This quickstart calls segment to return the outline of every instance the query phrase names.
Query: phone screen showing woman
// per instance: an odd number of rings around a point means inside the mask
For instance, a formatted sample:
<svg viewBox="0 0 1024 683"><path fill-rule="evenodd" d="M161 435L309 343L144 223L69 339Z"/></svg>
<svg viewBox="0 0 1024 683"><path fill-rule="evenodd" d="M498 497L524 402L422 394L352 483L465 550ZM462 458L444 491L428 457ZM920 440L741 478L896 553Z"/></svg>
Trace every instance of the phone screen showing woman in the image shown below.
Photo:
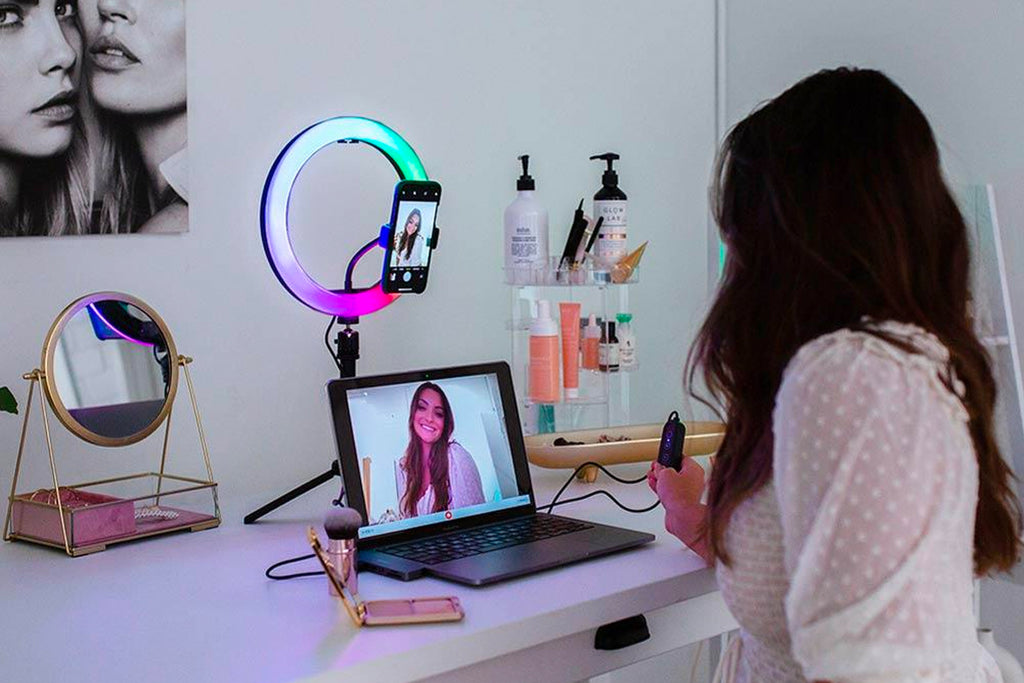
<svg viewBox="0 0 1024 683"><path fill-rule="evenodd" d="M435 224L440 195L440 185L431 181L401 181L396 188L383 280L384 290L391 293L408 292L420 293L425 290L430 261Z"/></svg>

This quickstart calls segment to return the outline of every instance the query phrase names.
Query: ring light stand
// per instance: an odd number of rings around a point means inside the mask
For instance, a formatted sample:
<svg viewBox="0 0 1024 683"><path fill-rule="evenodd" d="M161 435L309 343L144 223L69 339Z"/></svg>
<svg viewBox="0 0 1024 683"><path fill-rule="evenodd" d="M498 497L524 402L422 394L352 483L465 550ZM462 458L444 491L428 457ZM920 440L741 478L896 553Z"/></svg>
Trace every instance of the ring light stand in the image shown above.
<svg viewBox="0 0 1024 683"><path fill-rule="evenodd" d="M379 236L364 245L347 266L344 289L334 290L321 286L301 267L291 243L288 222L288 204L293 186L303 166L321 149L335 143L365 143L380 151L396 170L400 180L428 180L427 173L415 152L402 137L382 123L361 117L336 117L313 125L301 132L285 146L269 172L261 201L261 234L268 261L281 284L302 303L331 317L325 340L343 378L355 376L356 362L359 357L359 334L351 327L359 322L359 316L371 314L391 304L399 295L384 292L380 281L368 288L353 288L352 277L356 263L376 246L386 248L390 226L382 226ZM329 470L298 486L244 517L244 524L250 524L294 499L340 475L338 460L334 459ZM330 348L329 335L335 322L345 326L336 337L337 352ZM341 495L333 504L340 505Z"/></svg>

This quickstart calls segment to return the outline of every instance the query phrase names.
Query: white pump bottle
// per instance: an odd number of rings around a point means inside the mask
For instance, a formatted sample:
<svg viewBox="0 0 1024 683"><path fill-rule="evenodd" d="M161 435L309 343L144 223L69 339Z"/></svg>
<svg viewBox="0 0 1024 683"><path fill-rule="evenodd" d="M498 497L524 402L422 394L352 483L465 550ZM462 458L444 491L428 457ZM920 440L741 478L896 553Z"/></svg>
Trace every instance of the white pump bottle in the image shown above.
<svg viewBox="0 0 1024 683"><path fill-rule="evenodd" d="M517 197L504 211L504 263L507 282L511 284L543 284L549 258L548 227L548 212L535 197L535 181L528 173L529 154L518 157L522 163L523 172L517 183Z"/></svg>

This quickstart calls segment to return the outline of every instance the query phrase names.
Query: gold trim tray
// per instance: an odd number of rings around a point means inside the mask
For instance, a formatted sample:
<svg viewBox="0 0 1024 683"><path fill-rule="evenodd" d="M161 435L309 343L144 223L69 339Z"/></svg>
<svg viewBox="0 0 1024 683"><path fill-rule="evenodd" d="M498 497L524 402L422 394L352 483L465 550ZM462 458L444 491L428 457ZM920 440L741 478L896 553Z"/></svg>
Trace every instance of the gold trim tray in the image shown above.
<svg viewBox="0 0 1024 683"><path fill-rule="evenodd" d="M654 461L657 456L663 424L622 426L535 435L525 439L528 458L530 462L541 467L557 469L573 469L583 462L592 461L604 465ZM725 424L713 421L685 422L684 456L710 455L718 450L725 433ZM556 446L552 443L558 438L583 444L574 446ZM598 442L602 434L612 438L627 437L628 441Z"/></svg>
<svg viewBox="0 0 1024 683"><path fill-rule="evenodd" d="M143 472L124 476L59 487L63 490L74 490L93 498L108 498L107 502L96 502L78 507L31 499L33 492L12 495L10 499L8 525L4 530L4 540L19 540L62 549L69 555L75 557L105 550L108 545L186 530L195 532L220 526L220 514L216 482L163 473ZM76 528L77 520L84 520L97 513L101 518L120 517L120 511L125 505L128 509L130 527L108 535L89 534L80 537ZM155 490L146 490L141 496L113 496L94 490L97 486L155 480ZM183 494L196 493L210 489L212 514L168 505L166 501L180 502ZM143 507L154 506L177 513L175 517L161 520L140 520L135 516L140 502ZM162 489L164 480L183 483L181 488Z"/></svg>

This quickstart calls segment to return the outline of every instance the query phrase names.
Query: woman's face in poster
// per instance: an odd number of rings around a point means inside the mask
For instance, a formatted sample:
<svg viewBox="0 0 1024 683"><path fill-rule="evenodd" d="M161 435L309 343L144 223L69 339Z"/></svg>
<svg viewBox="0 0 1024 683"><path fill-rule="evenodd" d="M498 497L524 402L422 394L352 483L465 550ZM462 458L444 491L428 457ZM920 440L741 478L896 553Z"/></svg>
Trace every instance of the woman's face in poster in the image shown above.
<svg viewBox="0 0 1024 683"><path fill-rule="evenodd" d="M81 0L81 22L85 33L89 63L89 87L93 98L100 107L118 113L131 115L156 114L182 108L186 105L186 64L184 0Z"/></svg>
<svg viewBox="0 0 1024 683"><path fill-rule="evenodd" d="M39 158L56 155L67 149L71 142L77 109L77 93L82 52L82 40L76 21L77 6L73 0L29 0L12 2L0 0L0 154L31 158Z"/></svg>

